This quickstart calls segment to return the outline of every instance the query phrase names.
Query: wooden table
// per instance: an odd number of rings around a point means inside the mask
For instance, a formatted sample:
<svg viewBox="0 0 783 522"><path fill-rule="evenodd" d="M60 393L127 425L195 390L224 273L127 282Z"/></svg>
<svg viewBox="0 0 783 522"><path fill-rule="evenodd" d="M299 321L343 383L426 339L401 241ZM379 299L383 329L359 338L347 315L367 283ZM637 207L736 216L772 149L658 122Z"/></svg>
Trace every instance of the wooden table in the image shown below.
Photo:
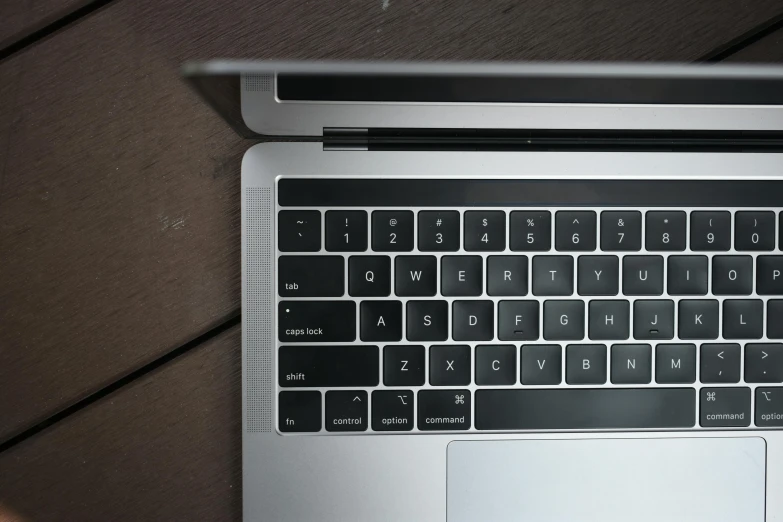
<svg viewBox="0 0 783 522"><path fill-rule="evenodd" d="M730 0L592 1L497 0L482 3L457 0L242 1L180 0L1 0L0 9L0 520L241 520L239 162L250 143L239 138L182 83L177 69L186 60L211 58L521 60L691 60L783 61L780 0L755 0L751 5Z"/></svg>

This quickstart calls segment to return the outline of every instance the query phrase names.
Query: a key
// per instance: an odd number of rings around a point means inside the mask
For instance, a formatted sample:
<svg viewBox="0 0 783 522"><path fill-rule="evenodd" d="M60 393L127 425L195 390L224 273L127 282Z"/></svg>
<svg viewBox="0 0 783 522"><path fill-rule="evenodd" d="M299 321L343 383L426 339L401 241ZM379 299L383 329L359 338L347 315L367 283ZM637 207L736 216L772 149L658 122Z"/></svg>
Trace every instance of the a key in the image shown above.
<svg viewBox="0 0 783 522"><path fill-rule="evenodd" d="M429 370L429 381L432 386L444 386L469 385L471 378L471 350L469 346L465 345L434 345L430 347L429 356L430 361Z"/></svg>
<svg viewBox="0 0 783 522"><path fill-rule="evenodd" d="M705 256L669 256L668 260L667 279L667 291L669 295L706 295L708 290L708 258Z"/></svg>
<svg viewBox="0 0 783 522"><path fill-rule="evenodd" d="M584 255L578 257L578 266L577 289L579 295L588 296L616 296L619 291L619 261L617 256L590 256Z"/></svg>
<svg viewBox="0 0 783 522"><path fill-rule="evenodd" d="M742 251L772 251L775 247L775 213L770 211L738 211L735 215L735 250Z"/></svg>
<svg viewBox="0 0 783 522"><path fill-rule="evenodd" d="M325 214L325 242L326 250L330 251L349 252L362 252L367 250L368 239L367 224L367 212L362 210L358 211L327 211Z"/></svg>
<svg viewBox="0 0 783 522"><path fill-rule="evenodd" d="M691 213L690 245L692 251L728 251L731 247L731 216L730 212L724 211L695 211Z"/></svg>
<svg viewBox="0 0 783 522"><path fill-rule="evenodd" d="M750 343L745 345L745 382L752 383L779 383L783 382L783 344L779 343Z"/></svg>
<svg viewBox="0 0 783 522"><path fill-rule="evenodd" d="M351 301L281 301L278 305L278 339L283 342L346 342L356 340L356 304Z"/></svg>
<svg viewBox="0 0 783 522"><path fill-rule="evenodd" d="M725 300L723 303L723 337L726 339L760 339L763 334L763 302L760 300Z"/></svg>
<svg viewBox="0 0 783 522"><path fill-rule="evenodd" d="M425 350L423 346L419 345L388 345L383 348L383 381L385 386L420 386L424 384L425 374Z"/></svg>
<svg viewBox="0 0 783 522"><path fill-rule="evenodd" d="M623 294L629 296L658 296L663 294L663 258L660 256L625 256L623 259Z"/></svg>
<svg viewBox="0 0 783 522"><path fill-rule="evenodd" d="M321 247L321 212L315 211L288 210L278 212L278 249L283 252L312 252L319 251Z"/></svg>
<svg viewBox="0 0 783 522"><path fill-rule="evenodd" d="M371 415L373 431L408 431L412 430L414 421L414 395L412 391L408 390L380 390L372 392L372 408Z"/></svg>
<svg viewBox="0 0 783 522"><path fill-rule="evenodd" d="M574 283L573 280L574 262L572 256L534 256L532 266L532 291L534 295L559 296L569 296L573 294Z"/></svg>
<svg viewBox="0 0 783 522"><path fill-rule="evenodd" d="M395 260L395 294L398 296L434 296L437 291L437 259L433 256L397 256Z"/></svg>
<svg viewBox="0 0 783 522"><path fill-rule="evenodd" d="M759 427L783 427L783 388L779 387L775 388L759 387L756 391L755 425Z"/></svg>
<svg viewBox="0 0 783 522"><path fill-rule="evenodd" d="M321 430L321 393L317 391L285 391L278 394L278 426L281 432L317 432Z"/></svg>
<svg viewBox="0 0 783 522"><path fill-rule="evenodd" d="M449 251L451 252L459 250L460 242L460 216L459 212L453 211L420 211L418 214L418 247L420 251Z"/></svg>
<svg viewBox="0 0 783 522"><path fill-rule="evenodd" d="M612 346L611 351L611 382L614 384L649 384L651 381L652 357L652 350L650 344L617 344Z"/></svg>
<svg viewBox="0 0 783 522"><path fill-rule="evenodd" d="M347 432L366 431L368 426L368 396L367 392L363 390L351 391L344 391L327 391L325 395L325 427L327 431L334 432Z"/></svg>
<svg viewBox="0 0 783 522"><path fill-rule="evenodd" d="M678 334L679 338L684 339L713 340L718 338L719 332L719 304L717 300L681 300L678 305Z"/></svg>
<svg viewBox="0 0 783 522"><path fill-rule="evenodd" d="M451 390L422 390L418 392L418 406L417 425L419 430L425 431L448 430L469 430L471 425L471 395L468 389L453 389Z"/></svg>
<svg viewBox="0 0 783 522"><path fill-rule="evenodd" d="M278 295L282 297L338 297L344 295L344 258L340 256L279 256L278 261Z"/></svg>
<svg viewBox="0 0 783 522"><path fill-rule="evenodd" d="M700 426L705 427L746 427L750 425L751 411L751 396L749 388L741 387L731 388L701 388L700 393Z"/></svg>
<svg viewBox="0 0 783 522"><path fill-rule="evenodd" d="M476 347L476 362L475 379L477 385L511 385L516 384L517 367L516 360L516 347L512 345L480 345Z"/></svg>
<svg viewBox="0 0 783 522"><path fill-rule="evenodd" d="M757 256L756 283L756 292L760 295L783 295L783 256Z"/></svg>
<svg viewBox="0 0 783 522"><path fill-rule="evenodd" d="M402 305L400 301L363 301L360 305L360 336L362 341L391 342L399 342L402 338Z"/></svg>
<svg viewBox="0 0 783 522"><path fill-rule="evenodd" d="M686 213L682 211L650 211L646 213L645 238L645 246L648 251L681 251L685 250L686 244Z"/></svg>
<svg viewBox="0 0 783 522"><path fill-rule="evenodd" d="M521 348L521 363L520 380L523 385L556 385L562 383L562 349L560 345L523 345Z"/></svg>
<svg viewBox="0 0 783 522"><path fill-rule="evenodd" d="M414 242L414 215L412 211L400 211L376 211L372 212L372 250L382 252L388 251L395 252L403 252L413 250Z"/></svg>
<svg viewBox="0 0 783 522"><path fill-rule="evenodd" d="M674 338L674 303L670 300L638 300L634 302L633 320L634 326L634 338L648 340L668 340Z"/></svg>
<svg viewBox="0 0 783 522"><path fill-rule="evenodd" d="M568 345L566 348L566 382L571 385L576 384L605 384L607 377L606 373L607 363L606 346L602 344L596 344L594 345Z"/></svg>
<svg viewBox="0 0 783 522"><path fill-rule="evenodd" d="M551 248L551 213L548 211L514 211L510 213L509 222L509 244L511 251L549 251Z"/></svg>
<svg viewBox="0 0 783 522"><path fill-rule="evenodd" d="M555 248L559 251L594 251L596 248L596 236L597 232L596 215L595 211L558 211L555 216Z"/></svg>
<svg viewBox="0 0 783 522"><path fill-rule="evenodd" d="M498 303L498 338L503 341L537 340L539 337L539 302L534 300L525 300L515 301L505 300Z"/></svg>
<svg viewBox="0 0 783 522"><path fill-rule="evenodd" d="M491 301L454 301L452 318L453 322L452 331L452 338L456 341L488 341L493 339L494 335L494 316L493 309L495 304Z"/></svg>
<svg viewBox="0 0 783 522"><path fill-rule="evenodd" d="M441 259L441 294L444 296L478 296L482 294L482 267L483 261L481 257L477 256L443 256Z"/></svg>
<svg viewBox="0 0 783 522"><path fill-rule="evenodd" d="M641 213L638 211L605 211L601 213L601 249L604 251L639 251L641 247L642 230L641 225Z"/></svg>
<svg viewBox="0 0 783 522"><path fill-rule="evenodd" d="M493 296L523 296L527 295L528 279L528 260L526 256L489 256L487 259L487 294Z"/></svg>
<svg viewBox="0 0 783 522"><path fill-rule="evenodd" d="M443 341L447 340L448 334L448 305L446 301L440 300L428 300L426 301L408 301L406 307L406 336L409 341Z"/></svg>
<svg viewBox="0 0 783 522"><path fill-rule="evenodd" d="M584 302L580 300L569 300L559 301L549 300L544 302L544 310L543 335L545 340L580 340L584 339L584 331L585 317Z"/></svg>
<svg viewBox="0 0 783 522"><path fill-rule="evenodd" d="M379 385L379 351L378 346L358 345L286 346L278 348L278 382L281 387L370 387Z"/></svg>
<svg viewBox="0 0 783 522"><path fill-rule="evenodd" d="M656 347L656 382L660 384L691 384L695 382L696 378L696 346L692 344L658 344Z"/></svg>
<svg viewBox="0 0 783 522"><path fill-rule="evenodd" d="M712 276L713 294L718 295L751 295L753 287L753 261L751 256L713 256L713 271Z"/></svg>
<svg viewBox="0 0 783 522"><path fill-rule="evenodd" d="M739 344L701 344L700 367L700 379L702 383L737 383L740 379L741 349Z"/></svg>
<svg viewBox="0 0 783 522"><path fill-rule="evenodd" d="M628 300L592 300L589 304L589 316L588 331L590 340L627 340L629 336L630 325L630 306Z"/></svg>
<svg viewBox="0 0 783 522"><path fill-rule="evenodd" d="M466 251L503 251L506 247L506 216L504 211L467 211L464 215L465 222L464 247Z"/></svg>
<svg viewBox="0 0 783 522"><path fill-rule="evenodd" d="M783 321L779 318L783 318L783 300L769 300L767 303L767 337L770 339L783 339Z"/></svg>
<svg viewBox="0 0 783 522"><path fill-rule="evenodd" d="M390 295L391 289L391 262L389 256L351 256L348 263L349 271L349 295L356 297L385 297Z"/></svg>

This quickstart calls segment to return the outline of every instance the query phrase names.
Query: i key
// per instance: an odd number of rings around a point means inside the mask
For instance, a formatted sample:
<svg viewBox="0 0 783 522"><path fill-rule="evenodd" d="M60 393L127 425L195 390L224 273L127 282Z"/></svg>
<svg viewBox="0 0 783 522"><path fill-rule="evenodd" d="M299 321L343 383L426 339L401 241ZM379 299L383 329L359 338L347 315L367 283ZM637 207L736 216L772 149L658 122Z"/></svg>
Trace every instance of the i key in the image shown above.
<svg viewBox="0 0 783 522"><path fill-rule="evenodd" d="M464 243L466 251L500 251L505 250L506 244L506 230L505 211L469 211L465 213L465 232Z"/></svg>
<svg viewBox="0 0 783 522"><path fill-rule="evenodd" d="M752 212L746 211L741 211L736 213L735 220L735 249L739 251L770 251L774 249L775 245L775 212L767 211Z"/></svg>
<svg viewBox="0 0 783 522"><path fill-rule="evenodd" d="M325 215L326 216L325 239L326 250L331 251L366 251L368 242L367 225L367 213L364 211L327 211Z"/></svg>
<svg viewBox="0 0 783 522"><path fill-rule="evenodd" d="M594 251L596 247L596 213L593 211L560 211L556 213L555 246L558 251Z"/></svg>

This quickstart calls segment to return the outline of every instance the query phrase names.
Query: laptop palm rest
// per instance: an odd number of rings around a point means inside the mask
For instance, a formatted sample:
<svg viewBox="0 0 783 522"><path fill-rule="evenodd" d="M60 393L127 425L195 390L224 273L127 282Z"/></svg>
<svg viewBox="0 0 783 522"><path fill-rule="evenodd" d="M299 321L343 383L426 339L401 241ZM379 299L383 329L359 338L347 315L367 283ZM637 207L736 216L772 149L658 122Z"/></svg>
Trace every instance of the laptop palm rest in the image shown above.
<svg viewBox="0 0 783 522"><path fill-rule="evenodd" d="M764 522L765 516L766 442L761 438L674 438L670 439L620 439L501 441L453 441L448 448L447 495L447 522L504 521L527 522L611 522L620 521L755 522Z"/></svg>

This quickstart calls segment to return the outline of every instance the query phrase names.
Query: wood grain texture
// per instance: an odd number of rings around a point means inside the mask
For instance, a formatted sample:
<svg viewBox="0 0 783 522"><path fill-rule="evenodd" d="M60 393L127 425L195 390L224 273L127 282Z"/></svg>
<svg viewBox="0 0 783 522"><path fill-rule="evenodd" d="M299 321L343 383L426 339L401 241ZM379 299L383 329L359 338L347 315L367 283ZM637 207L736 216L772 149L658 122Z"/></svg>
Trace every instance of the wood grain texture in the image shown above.
<svg viewBox="0 0 783 522"><path fill-rule="evenodd" d="M88 3L90 0L0 0L0 49L1 49Z"/></svg>
<svg viewBox="0 0 783 522"><path fill-rule="evenodd" d="M783 63L783 29L780 29L729 57L726 61L736 62L759 63Z"/></svg>

